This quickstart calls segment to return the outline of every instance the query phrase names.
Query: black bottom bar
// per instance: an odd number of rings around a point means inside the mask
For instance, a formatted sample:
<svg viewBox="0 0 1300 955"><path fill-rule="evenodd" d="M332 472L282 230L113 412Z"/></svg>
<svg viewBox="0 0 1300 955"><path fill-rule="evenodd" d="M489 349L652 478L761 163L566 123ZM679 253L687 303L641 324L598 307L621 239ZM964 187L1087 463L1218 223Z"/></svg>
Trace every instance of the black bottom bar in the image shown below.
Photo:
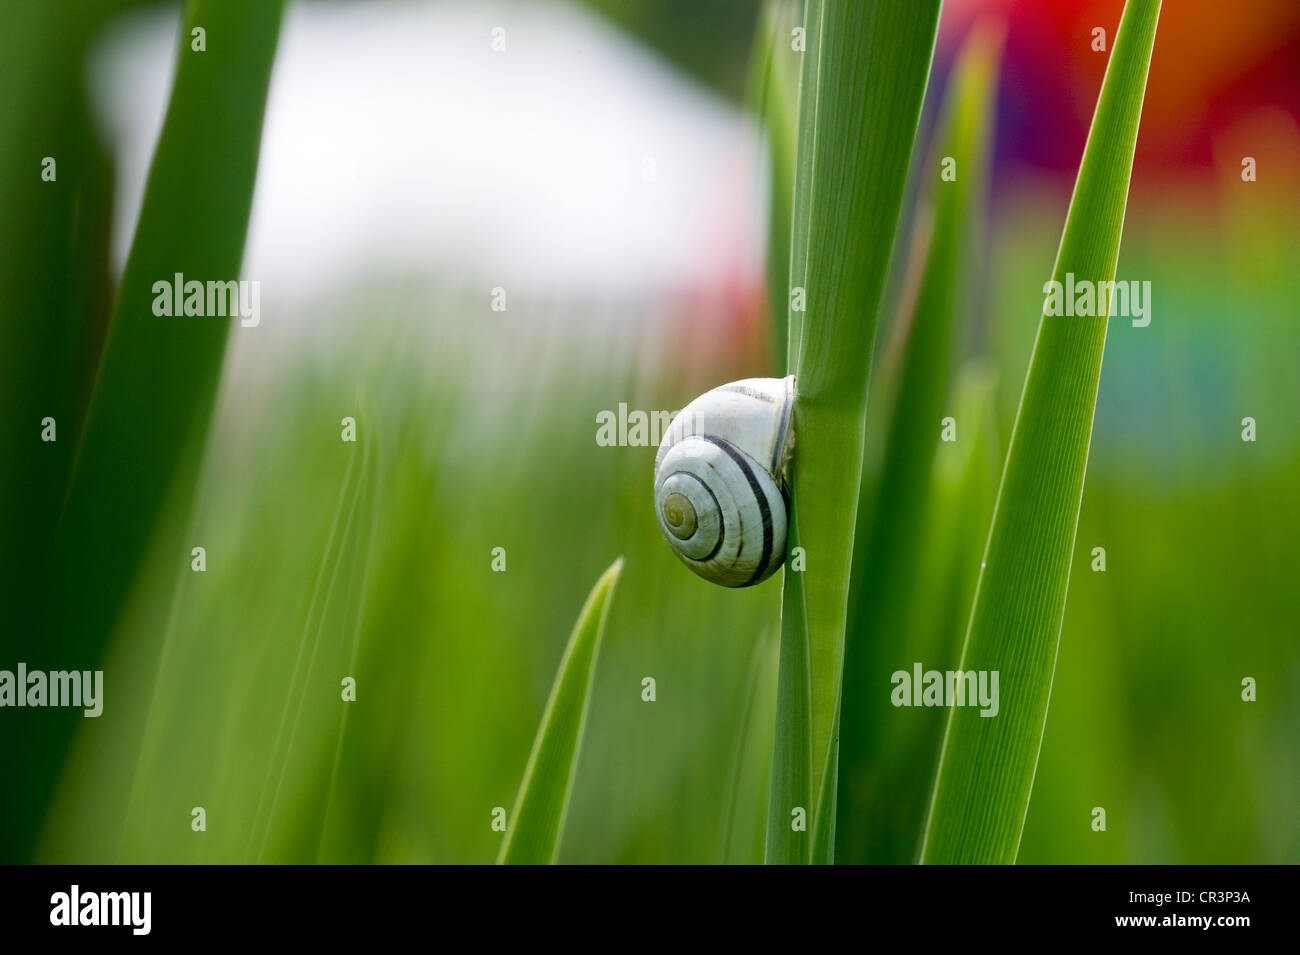
<svg viewBox="0 0 1300 955"><path fill-rule="evenodd" d="M145 867L8 867L0 870L0 927L5 939L75 937L77 942L161 940L338 942L363 941L416 932L429 941L464 939L498 940L510 934L554 942L620 938L603 934L608 927L644 938L726 937L794 931L813 944L849 931L864 943L903 933L929 944L947 939L987 943L1002 939L1047 940L1121 936L1179 944L1201 938L1223 943L1295 930L1296 867L1089 867L757 869L703 872L691 869L627 871L563 868L544 873L485 867L465 869L400 867Z"/></svg>

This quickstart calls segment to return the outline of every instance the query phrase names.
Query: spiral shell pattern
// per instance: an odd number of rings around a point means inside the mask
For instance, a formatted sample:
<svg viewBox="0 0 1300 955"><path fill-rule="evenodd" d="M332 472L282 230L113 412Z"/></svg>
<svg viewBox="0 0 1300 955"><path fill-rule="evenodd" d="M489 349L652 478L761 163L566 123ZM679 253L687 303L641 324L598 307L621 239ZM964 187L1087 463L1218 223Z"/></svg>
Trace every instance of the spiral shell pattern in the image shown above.
<svg viewBox="0 0 1300 955"><path fill-rule="evenodd" d="M698 575L723 586L738 587L753 585L772 575L785 559L788 520L785 475L792 446L791 420L794 380L790 379L750 379L719 387L696 399L683 410L666 432L656 459L655 506L660 528L680 559Z"/></svg>

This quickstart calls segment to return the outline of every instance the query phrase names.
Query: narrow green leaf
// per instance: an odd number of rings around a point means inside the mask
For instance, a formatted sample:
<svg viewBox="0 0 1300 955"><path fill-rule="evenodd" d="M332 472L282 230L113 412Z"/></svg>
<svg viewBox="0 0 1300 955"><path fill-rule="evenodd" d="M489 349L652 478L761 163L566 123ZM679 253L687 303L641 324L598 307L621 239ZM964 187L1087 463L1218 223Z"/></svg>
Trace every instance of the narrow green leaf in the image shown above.
<svg viewBox="0 0 1300 955"><path fill-rule="evenodd" d="M765 848L767 792L763 784L770 778L772 751L770 731L775 711L775 694L779 632L773 627L756 640L753 648L741 717L735 737L725 800L726 818L721 847L721 862L732 864L762 864Z"/></svg>
<svg viewBox="0 0 1300 955"><path fill-rule="evenodd" d="M592 682L611 597L623 564L621 556L598 579L581 611L567 645L548 699L525 771L516 803L507 823L507 832L498 857L499 864L548 864L554 862L559 849L582 742Z"/></svg>
<svg viewBox="0 0 1300 955"><path fill-rule="evenodd" d="M1011 863L1016 858L1045 725L1066 598L1107 326L1108 301L1098 303L1097 317L1043 315L1007 457L962 658L962 670L999 672L999 713L982 718L979 707L954 707L950 714L921 858L930 863ZM1053 277L1063 283L1070 272L1079 280L1106 282L1114 279L1135 145L1161 0L1129 0L1115 41L1064 228Z"/></svg>
<svg viewBox="0 0 1300 955"><path fill-rule="evenodd" d="M913 776L890 772L880 761L881 748L921 729L924 721L889 705L889 675L898 669L910 670L914 659L906 654L907 624L917 599L916 580L926 517L925 504L943 416L952 413L946 402L955 314L968 312L974 249L982 247L979 209L987 184L987 151L1001 39L990 27L976 30L965 43L950 80L937 139L924 172L929 240L914 308L899 330L902 339L901 376L887 429L883 472L873 501L864 485L855 543L845 656L840 792L845 818L840 822L836 857L842 862L912 862L923 825L930 767L918 797ZM955 178L943 179L944 161L951 160ZM942 733L941 724L936 727L934 747Z"/></svg>
<svg viewBox="0 0 1300 955"><path fill-rule="evenodd" d="M37 465L56 487L28 503L53 502L57 513L32 561L30 584L45 590L22 601L18 612L32 617L25 632L54 658L88 670L99 662L152 534L182 567L193 544L184 540L185 523L157 521L170 494L187 500L192 492L230 325L239 319L153 315L153 284L179 272L201 281L238 279L258 158L263 114L281 18L282 0L197 0L189 4L178 40L178 64L134 239L112 311L97 309L107 249L71 233L62 237L63 253L47 258L47 238L38 235L33 250L44 281L60 286L47 317L48 347L39 350L49 369L32 398L58 415L58 447L73 448ZM92 183L109 178L87 143L64 136L40 149L58 148L59 180L42 193L46 202L69 189L71 221L95 232L107 224L107 209ZM85 57L86 28L109 12L103 9L43 17L34 48L40 55L48 36L59 51L43 60L40 83L56 84L38 100L57 110L67 107L65 83L81 81L70 65ZM26 805L44 805L79 721L71 711L44 719L21 783ZM206 51L192 50L192 28L206 29ZM25 843L36 831L24 817L17 825ZM68 305L84 320L68 321ZM37 521L23 520L29 530L43 529ZM25 346L40 337L24 332ZM62 21L90 19L71 28ZM69 265L79 281L66 279ZM18 409L16 420L32 420Z"/></svg>
<svg viewBox="0 0 1300 955"><path fill-rule="evenodd" d="M931 792L948 715L942 708L894 709L888 698L893 670L912 672L918 660L928 670L955 670L959 667L965 630L1002 465L1002 452L994 410L995 378L984 364L975 361L963 369L953 387L952 411L960 425L960 441L942 446L929 486L915 586L905 619L899 622L905 633L895 640L898 662L878 672L875 689L888 712L880 722L868 781L868 805L845 806L841 814L841 826L859 823L859 813L867 813L868 835L866 857L869 862L915 863L918 859ZM836 852L840 862L856 861L855 851Z"/></svg>
<svg viewBox="0 0 1300 955"><path fill-rule="evenodd" d="M793 48L792 30L801 20L799 6L792 0L766 0L756 32L748 98L753 111L761 125L769 159L770 177L767 264L768 306L774 374L783 377L786 360L791 239L794 186L794 156L798 108L799 58L803 55Z"/></svg>
<svg viewBox="0 0 1300 955"><path fill-rule="evenodd" d="M179 472L191 484L204 428L214 400L228 331L240 318L155 315L155 283L183 274L186 281L228 281L238 279L256 173L264 109L283 7L281 0L195 0L189 4L181 31L175 83L150 171L135 236L122 277L60 527L56 551L62 587L78 597L68 602L65 627L80 647L95 649L114 619L165 496ZM205 29L205 51L192 49L192 29Z"/></svg>
<svg viewBox="0 0 1300 955"><path fill-rule="evenodd" d="M833 857L833 815L845 620L864 438L864 421L877 314L896 231L912 147L929 72L940 3L936 0L883 0L877 3L820 0L810 4L800 108L791 284L806 290L806 312L790 311L791 364L797 377L791 544L805 549L806 571L785 570L772 797L769 803L767 861L776 863L827 862ZM801 811L806 829L795 827Z"/></svg>
<svg viewBox="0 0 1300 955"><path fill-rule="evenodd" d="M0 516L0 604L6 608L5 626L0 629L0 660L18 660L39 646L54 659L67 659L46 633L51 599L42 598L59 516L112 302L107 262L111 221L112 165L89 110L86 64L106 18L116 13L110 3L4 3L0 43L0 207L0 287L5 290L0 319L0 499L7 503ZM75 719L24 710L6 712L0 760L24 771L7 775L0 821L0 858L19 862L30 857ZM45 444L33 428L48 417L57 422L57 440ZM57 181L42 180L43 156L57 161Z"/></svg>
<svg viewBox="0 0 1300 955"><path fill-rule="evenodd" d="M806 288L813 188L815 182L814 167L816 124L819 104L822 60L820 56L823 0L809 0L805 6L804 29L804 49L799 83L794 162L794 195L792 199L789 278L785 295L788 319L786 325L787 358L786 369L792 373L797 367L802 338L802 323L806 308L806 295L802 307L795 307L794 290L797 286L801 291Z"/></svg>
<svg viewBox="0 0 1300 955"><path fill-rule="evenodd" d="M909 661L923 660L940 670L956 669L960 663L965 634L1003 463L1003 453L996 411L997 377L990 363L976 358L964 365L953 387L953 412L961 426L960 441L946 447L936 462L930 486L922 561L924 566L918 570L919 586L930 586L940 599L914 599L906 625L911 633L906 642ZM940 747L947 722L947 712L935 712L933 739L926 739L932 750L924 769L908 788L908 799L917 803L906 862L917 861Z"/></svg>

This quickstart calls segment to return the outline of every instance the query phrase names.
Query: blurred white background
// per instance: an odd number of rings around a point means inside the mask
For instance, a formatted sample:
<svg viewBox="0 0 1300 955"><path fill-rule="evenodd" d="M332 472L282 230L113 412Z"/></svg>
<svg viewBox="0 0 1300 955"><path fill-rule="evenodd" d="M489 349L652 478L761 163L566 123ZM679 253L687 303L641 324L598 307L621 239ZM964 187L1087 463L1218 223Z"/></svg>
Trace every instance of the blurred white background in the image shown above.
<svg viewBox="0 0 1300 955"><path fill-rule="evenodd" d="M312 299L361 274L442 272L468 287L522 286L549 295L639 298L659 290L701 290L718 283L749 288L760 283L766 221L763 158L757 132L739 110L689 79L588 9L568 2L388 3L380 16L374 3L293 3L289 9L272 82L243 276L261 280L269 304ZM180 7L130 19L113 32L95 58L92 96L105 133L120 158L113 252L117 269L124 263L172 80ZM504 27L505 52L491 49L495 27Z"/></svg>

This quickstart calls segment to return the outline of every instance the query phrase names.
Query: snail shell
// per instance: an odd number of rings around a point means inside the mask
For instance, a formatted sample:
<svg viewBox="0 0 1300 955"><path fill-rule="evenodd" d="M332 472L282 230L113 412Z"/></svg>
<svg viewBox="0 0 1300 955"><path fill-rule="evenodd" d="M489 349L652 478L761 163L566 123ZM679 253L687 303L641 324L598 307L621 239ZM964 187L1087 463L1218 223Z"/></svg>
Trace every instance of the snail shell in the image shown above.
<svg viewBox="0 0 1300 955"><path fill-rule="evenodd" d="M679 558L699 576L727 587L751 586L771 576L785 559L788 518L787 471L793 448L794 375L784 378L751 378L720 386L693 400L673 421L664 436L656 457L654 490L656 515L663 533Z"/></svg>

